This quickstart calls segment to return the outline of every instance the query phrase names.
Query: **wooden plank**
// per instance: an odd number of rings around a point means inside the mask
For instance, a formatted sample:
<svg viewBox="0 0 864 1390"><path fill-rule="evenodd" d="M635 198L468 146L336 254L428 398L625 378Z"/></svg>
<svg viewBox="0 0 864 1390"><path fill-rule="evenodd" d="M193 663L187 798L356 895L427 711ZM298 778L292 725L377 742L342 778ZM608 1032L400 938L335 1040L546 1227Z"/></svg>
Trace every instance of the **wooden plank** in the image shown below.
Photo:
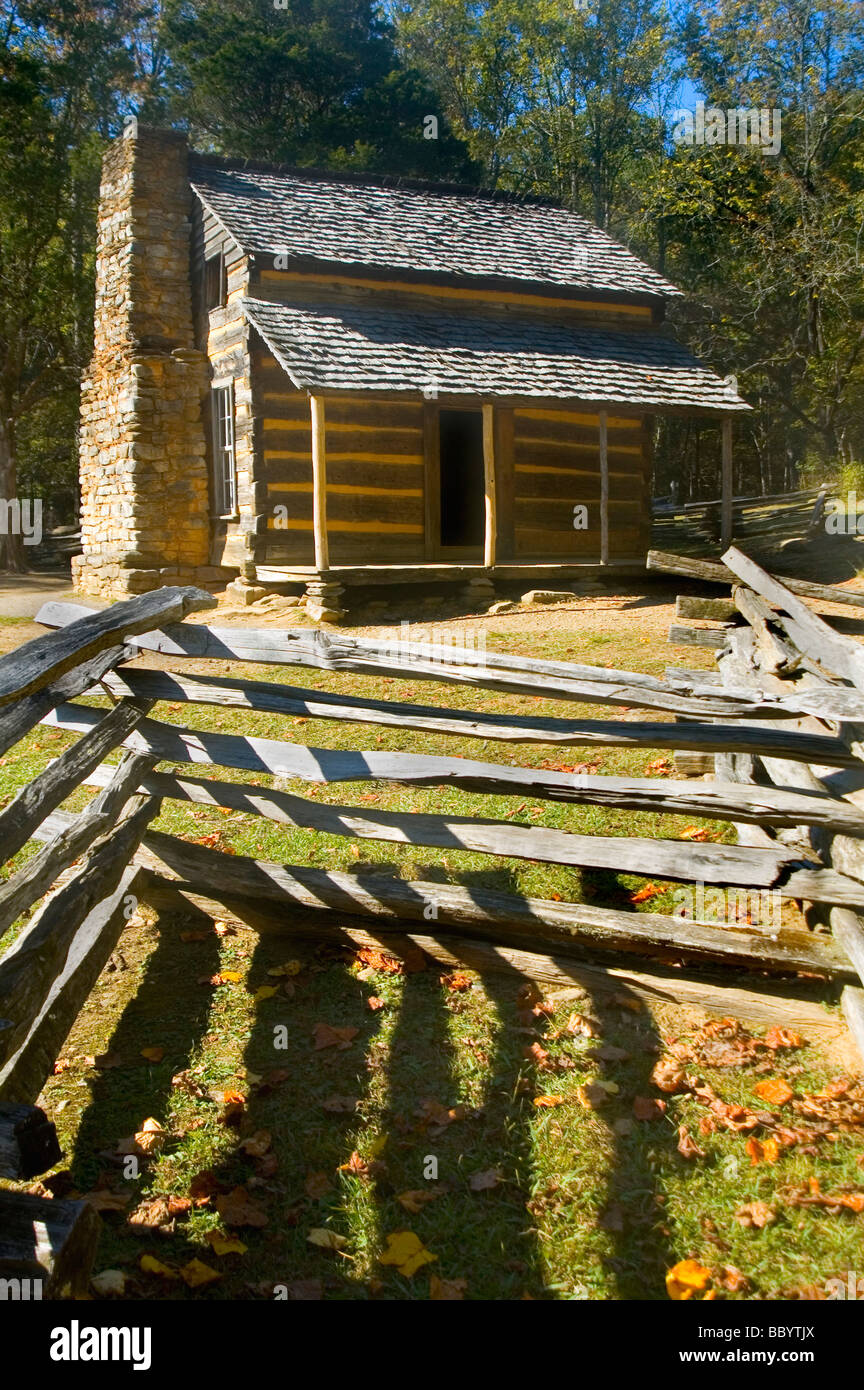
<svg viewBox="0 0 864 1390"><path fill-rule="evenodd" d="M0 1279L30 1281L25 1297L32 1299L53 1299L86 1296L102 1226L98 1213L87 1202L49 1199L21 1192L0 1191Z"/></svg>
<svg viewBox="0 0 864 1390"><path fill-rule="evenodd" d="M734 623L739 621L738 611L731 599L717 598L708 598L685 595L678 595L676 599L676 617L688 619L715 621L726 623Z"/></svg>
<svg viewBox="0 0 864 1390"><path fill-rule="evenodd" d="M733 499L734 489L732 435L732 416L727 416L722 419L721 430L721 545L725 548L731 545L733 532Z"/></svg>
<svg viewBox="0 0 864 1390"><path fill-rule="evenodd" d="M569 802L607 808L621 808L696 818L723 819L778 826L810 824L864 838L864 812L848 802L810 790L740 785L740 776L728 782L670 781L658 778L631 778L574 774L563 796ZM288 824L312 827L327 833L350 834L401 841L423 831L427 818L432 826L440 826L440 837L422 843L440 844L460 826L503 824L504 829L514 828L511 822L478 821L463 817L424 817L413 813L369 811L359 813L361 828L349 829L348 820L358 817L358 808L308 801L283 792L249 788L243 784L172 776L143 769L138 789L153 795L175 797L267 816ZM87 784L106 788L114 770L105 764L86 779Z"/></svg>
<svg viewBox="0 0 864 1390"><path fill-rule="evenodd" d="M503 561L512 561L515 553L514 512L515 479L514 468L514 415L512 409L496 407L495 413L496 429L495 449L498 532L498 558Z"/></svg>
<svg viewBox="0 0 864 1390"><path fill-rule="evenodd" d="M508 945L550 943L560 947L590 945L607 949L644 948L710 958L772 970L815 970L828 975L848 976L854 973L843 955L825 938L817 944L809 932L785 933L778 942L758 931L733 931L684 919L521 897L492 890L429 882L410 882L382 874L347 874L230 856L159 833L147 833L137 858L144 866L176 880L186 888L220 898L225 895L247 902L275 902L292 911L336 911L341 919L346 915L424 922L434 918L437 929L453 926Z"/></svg>
<svg viewBox="0 0 864 1390"><path fill-rule="evenodd" d="M99 682L104 675L122 661L134 659L135 648L119 645L104 649L95 657L74 667L50 685L0 709L0 757L57 705L75 698Z"/></svg>
<svg viewBox="0 0 864 1390"><path fill-rule="evenodd" d="M769 602L784 610L777 620L800 650L808 657L836 674L852 681L857 689L864 691L864 648L852 639L834 632L828 624L779 581L734 546L724 554L724 562L740 580Z"/></svg>
<svg viewBox="0 0 864 1390"><path fill-rule="evenodd" d="M101 762L107 753L123 742L151 707L151 702L125 699L107 713L96 711L97 719L80 740L62 753L42 772L18 792L0 814L0 861L8 860L24 845L44 818L80 785L85 776Z"/></svg>
<svg viewBox="0 0 864 1390"><path fill-rule="evenodd" d="M64 961L76 932L89 913L114 892L140 841L144 828L158 814L159 802L136 798L129 805L128 815L89 853L80 871L50 897L5 953L0 964L0 1061L6 1062L26 1036L39 1012ZM0 1096L7 1097L0 1086Z"/></svg>
<svg viewBox="0 0 864 1390"><path fill-rule="evenodd" d="M155 760L145 755L126 753L117 768L110 768L103 783L104 788L81 814L74 818L70 826L21 867L12 877L0 886L0 937L18 917L46 892L59 875L93 844L96 839L110 828L146 773L152 770Z"/></svg>
<svg viewBox="0 0 864 1390"><path fill-rule="evenodd" d="M193 588L164 588L99 611L91 611L77 623L34 639L0 659L0 707L48 686L73 667L95 656L108 647L116 647L119 639L151 630L156 623L181 621L189 612L216 607L216 601L210 594Z"/></svg>
<svg viewBox="0 0 864 1390"><path fill-rule="evenodd" d="M609 562L609 470L607 424L607 412L601 409L598 419L600 483L600 525L601 529L600 546L600 563L606 566Z"/></svg>
<svg viewBox="0 0 864 1390"><path fill-rule="evenodd" d="M0 1102L0 1178L15 1181L27 1180L43 1173L60 1161L62 1154L54 1124L47 1119L44 1111L34 1105Z"/></svg>
<svg viewBox="0 0 864 1390"><path fill-rule="evenodd" d="M782 718L785 710L791 719L799 710L794 697L767 701L751 696L742 701L707 688L688 696L648 675L574 663L557 663L431 643L401 643L394 663L392 642L302 629L276 630L188 626L170 627L166 632L151 633L134 639L141 648L176 655L306 666L318 669L351 671L458 684L585 702L634 705L702 718L748 715ZM46 624L67 622L78 610L78 605L48 604L40 611L39 620ZM531 679L519 679L522 672Z"/></svg>
<svg viewBox="0 0 864 1390"><path fill-rule="evenodd" d="M736 582L736 576L726 565L656 550L649 550L646 562L647 568L729 586ZM864 607L864 590L853 590L805 581L786 576L777 576L777 580L791 593L807 598L856 607Z"/></svg>
<svg viewBox="0 0 864 1390"><path fill-rule="evenodd" d="M248 788L238 784L154 774L142 779L142 786L155 795L166 795L203 804L222 805L244 813L261 815L279 823L334 835L473 852L582 867L619 867L622 871L715 882L725 874L729 882L765 886L774 883L782 867L796 857L781 846L758 858L729 852L732 847L714 844L691 844L675 840L627 837L584 836L531 824L521 825L507 821L414 812L366 811L356 807L316 802L283 792ZM589 790L577 798L591 802L602 793Z"/></svg>
<svg viewBox="0 0 864 1390"><path fill-rule="evenodd" d="M17 1049L0 1070L0 1096L10 1101L31 1102L38 1096L84 1004L116 946L142 891L143 877L141 869L133 863L125 869L113 891L88 912L72 936L62 968L47 991L44 1000ZM64 818L66 813L58 812L56 816Z"/></svg>
<svg viewBox="0 0 864 1390"><path fill-rule="evenodd" d="M671 644L701 647L717 650L726 646L730 629L717 627L703 628L686 627L678 624L671 624L669 630L668 639Z"/></svg>
<svg viewBox="0 0 864 1390"><path fill-rule="evenodd" d="M854 1038L862 1061L864 1061L864 989L847 985L843 990L841 996L841 1006L845 1019Z"/></svg>
<svg viewBox="0 0 864 1390"><path fill-rule="evenodd" d="M495 414L493 405L487 402L482 405L482 425L484 476L484 500L485 518L484 541L484 565L488 568L494 567L496 561L497 533L495 447Z"/></svg>
<svg viewBox="0 0 864 1390"><path fill-rule="evenodd" d="M146 719L139 731L126 738L125 746L170 761L210 762L282 775L303 775L301 768L308 769L311 780L325 780L316 776L319 753L334 775L341 765L347 774L341 780L356 780L373 775L370 769L383 769L380 774L393 780L415 780L410 774L412 767L434 782L437 778L457 785L471 766L465 759L422 759L409 754L372 752L340 753L281 742L227 735L211 731L187 731ZM571 741L581 747L596 744L627 747L688 749L716 752L748 752L841 767L855 766L858 760L841 739L769 728L719 724L581 720L560 722L571 728ZM47 725L82 732L93 726L95 713L86 706L64 705L44 718ZM555 797L563 796L570 774L515 768L517 778L532 777L530 795L543 796L541 787L555 787ZM491 768L500 793L511 770L499 764L473 766ZM529 782L520 780L521 795ZM289 766L298 770L290 773L284 770Z"/></svg>
<svg viewBox="0 0 864 1390"><path fill-rule="evenodd" d="M327 515L326 463L326 427L324 398L313 394L310 398L312 455L313 503L314 562L317 569L327 569L329 562Z"/></svg>
<svg viewBox="0 0 864 1390"><path fill-rule="evenodd" d="M440 546L440 436L438 406L433 402L428 400L424 405L423 430L425 468L424 473L424 552L426 560L433 561L438 557Z"/></svg>

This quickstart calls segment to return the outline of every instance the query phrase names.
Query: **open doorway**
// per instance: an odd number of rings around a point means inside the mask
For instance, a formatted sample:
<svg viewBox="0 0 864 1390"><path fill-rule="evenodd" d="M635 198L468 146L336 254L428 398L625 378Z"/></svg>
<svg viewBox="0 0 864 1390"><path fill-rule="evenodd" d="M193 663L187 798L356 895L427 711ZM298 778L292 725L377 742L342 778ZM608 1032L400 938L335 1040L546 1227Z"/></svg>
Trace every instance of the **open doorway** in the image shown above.
<svg viewBox="0 0 864 1390"><path fill-rule="evenodd" d="M439 417L440 518L440 547L442 551L458 552L465 558L482 557L485 534L485 496L482 411L476 410L457 410L440 410Z"/></svg>

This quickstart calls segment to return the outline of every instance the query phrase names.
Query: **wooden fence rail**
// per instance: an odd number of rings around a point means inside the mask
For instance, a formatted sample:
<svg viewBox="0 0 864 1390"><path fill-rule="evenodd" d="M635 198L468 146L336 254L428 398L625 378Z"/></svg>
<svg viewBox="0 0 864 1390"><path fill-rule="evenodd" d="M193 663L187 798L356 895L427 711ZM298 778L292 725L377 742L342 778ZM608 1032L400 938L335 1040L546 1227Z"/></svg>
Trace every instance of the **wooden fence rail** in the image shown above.
<svg viewBox="0 0 864 1390"><path fill-rule="evenodd" d="M214 601L194 590L163 590L95 614L81 605L50 603L38 615L50 632L0 662L0 753L41 723L80 737L0 810L0 860L8 861L30 841L41 845L0 884L0 936L18 922L19 932L0 960L0 1154L6 1174L24 1172L27 1124L38 1134L48 1122L34 1104L73 1023L120 937L130 902L188 900L304 931L399 932L448 960L454 951L494 965L494 948L549 978L596 952L595 976L617 977L623 962L645 957L662 994L663 971L678 965L680 986L709 1002L733 997L756 1018L778 1017L780 986L797 1008L840 987L850 1028L864 1047L864 648L854 639L864 623L819 616L813 605L864 606L864 596L796 581L780 582L733 547L720 566L652 553L651 565L726 586L723 598L679 600L678 618L713 623L710 629L674 625L673 640L706 644L716 653L716 674L670 668L663 680L645 673L313 631L215 627L183 620ZM827 931L773 928L532 898L453 883L409 882L396 872L351 874L228 855L152 828L164 800L209 806L327 835L614 871L808 903ZM437 733L513 746L667 748L715 758L714 781L602 776L475 759L367 749L342 750L163 723L151 711L166 700L191 711L199 704L354 725ZM304 784L456 787L476 794L726 821L737 829L739 843L591 834L504 819L335 804L301 795ZM387 699L387 682L407 679L610 707L604 718L512 716ZM184 660L214 660L374 676L382 682L381 697L358 697L230 674L224 677L129 667L142 651ZM81 785L95 789L86 810L74 816L60 804ZM751 971L750 991L718 984L716 970ZM201 766L256 774L256 782L193 775ZM89 692L109 697L111 710L75 702ZM290 779L297 789L257 785L260 777ZM638 721L614 712L620 705L647 711ZM105 759L122 749L119 766ZM713 984L698 972L712 966Z"/></svg>

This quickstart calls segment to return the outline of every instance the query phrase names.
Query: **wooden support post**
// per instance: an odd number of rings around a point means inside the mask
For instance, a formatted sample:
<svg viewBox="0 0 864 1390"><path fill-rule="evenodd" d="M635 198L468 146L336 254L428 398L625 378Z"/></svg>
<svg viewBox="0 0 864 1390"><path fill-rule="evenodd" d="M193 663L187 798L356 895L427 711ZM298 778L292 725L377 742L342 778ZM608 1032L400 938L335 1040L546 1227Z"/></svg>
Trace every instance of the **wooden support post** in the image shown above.
<svg viewBox="0 0 864 1390"><path fill-rule="evenodd" d="M494 406L490 403L485 403L482 408L485 503L485 530L484 565L487 569L494 567L496 559L497 523L495 472Z"/></svg>
<svg viewBox="0 0 864 1390"><path fill-rule="evenodd" d="M730 416L725 416L722 422L722 467L721 490L721 546L723 551L731 545L733 533L733 496L734 490L732 444L732 420Z"/></svg>
<svg viewBox="0 0 864 1390"><path fill-rule="evenodd" d="M310 398L312 450L314 560L316 570L323 571L329 569L329 554L327 528L326 473L325 410L323 397L312 394Z"/></svg>
<svg viewBox="0 0 864 1390"><path fill-rule="evenodd" d="M609 484L607 430L607 414L604 410L599 413L599 440L600 486L601 564L606 566L609 562Z"/></svg>

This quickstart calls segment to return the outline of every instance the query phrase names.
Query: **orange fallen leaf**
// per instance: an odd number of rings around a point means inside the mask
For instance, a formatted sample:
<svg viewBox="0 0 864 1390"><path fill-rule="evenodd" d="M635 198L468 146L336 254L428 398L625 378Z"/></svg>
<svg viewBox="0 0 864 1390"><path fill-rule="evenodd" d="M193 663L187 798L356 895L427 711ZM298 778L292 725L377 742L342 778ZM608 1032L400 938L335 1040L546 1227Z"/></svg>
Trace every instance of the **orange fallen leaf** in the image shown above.
<svg viewBox="0 0 864 1390"><path fill-rule="evenodd" d="M794 1093L792 1089L783 1078L770 1078L756 1084L753 1091L770 1105L782 1106L792 1099Z"/></svg>
<svg viewBox="0 0 864 1390"><path fill-rule="evenodd" d="M666 890L658 886L653 883L649 883L639 891L630 895L630 901L635 904L646 901L654 897L662 895Z"/></svg>
<svg viewBox="0 0 864 1390"><path fill-rule="evenodd" d="M683 1260L667 1271L665 1279L668 1296L674 1300L689 1300L697 1293L707 1291L712 1279L711 1269L701 1266L696 1260Z"/></svg>

